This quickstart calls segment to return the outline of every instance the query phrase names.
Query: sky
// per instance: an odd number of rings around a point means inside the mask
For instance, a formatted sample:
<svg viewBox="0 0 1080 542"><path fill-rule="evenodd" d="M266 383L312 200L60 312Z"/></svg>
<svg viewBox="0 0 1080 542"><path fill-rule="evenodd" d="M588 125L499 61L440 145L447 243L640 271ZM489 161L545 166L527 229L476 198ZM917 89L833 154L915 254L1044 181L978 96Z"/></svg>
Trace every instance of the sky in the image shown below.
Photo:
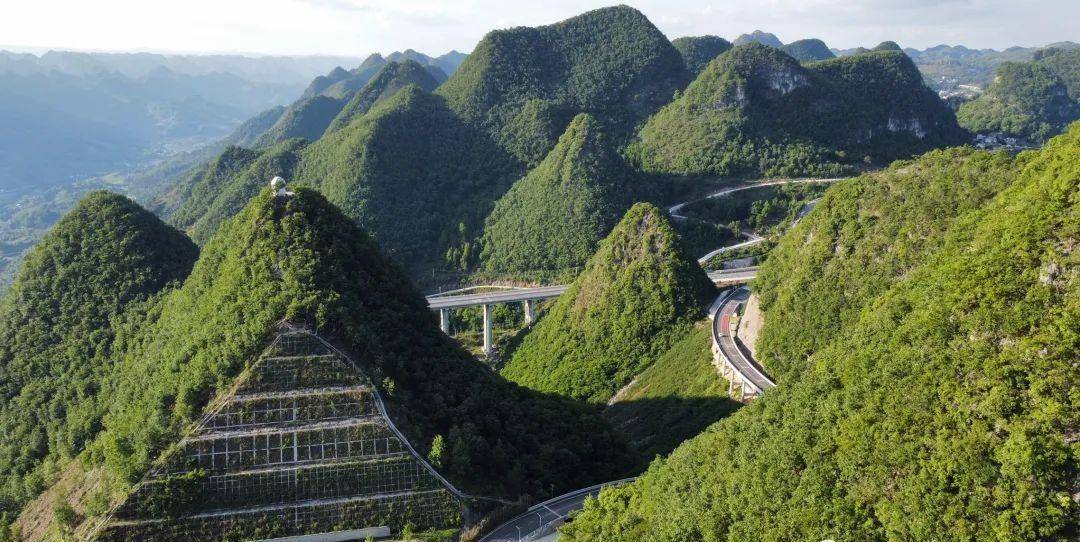
<svg viewBox="0 0 1080 542"><path fill-rule="evenodd" d="M468 53L489 29L550 24L611 2L552 0L457 0L452 2L421 0L0 0L0 47L37 51L45 49L219 53L363 55L411 48L433 55L454 49ZM872 46L887 39L918 49L943 43L1001 49L1014 45L1036 46L1063 40L1080 41L1080 0L739 0L717 1L675 0L622 0L640 10L669 37L710 34L730 38L759 28L776 34L784 43L807 37L819 37L832 47Z"/></svg>

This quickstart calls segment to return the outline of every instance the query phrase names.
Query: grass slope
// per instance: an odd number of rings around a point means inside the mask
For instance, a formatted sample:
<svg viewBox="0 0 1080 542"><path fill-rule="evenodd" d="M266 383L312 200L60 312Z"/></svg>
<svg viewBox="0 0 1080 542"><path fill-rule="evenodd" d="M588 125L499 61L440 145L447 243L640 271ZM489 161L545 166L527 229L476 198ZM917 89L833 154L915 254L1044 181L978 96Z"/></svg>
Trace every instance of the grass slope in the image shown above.
<svg viewBox="0 0 1080 542"><path fill-rule="evenodd" d="M728 382L720 376L713 363L711 321L706 320L697 323L618 394L605 413L612 426L625 435L632 445L648 461L658 455L667 455L682 442L699 434L710 425L735 411L741 405L728 397Z"/></svg>
<svg viewBox="0 0 1080 542"><path fill-rule="evenodd" d="M929 153L914 161L900 162L883 171L839 182L828 191L812 212L783 238L761 269L754 286L761 300L766 322L756 350L771 372L783 381L805 369L810 355L830 342L884 291L941 247L947 232L959 217L978 208L1013 181L1012 159L1006 152L992 153L959 148Z"/></svg>

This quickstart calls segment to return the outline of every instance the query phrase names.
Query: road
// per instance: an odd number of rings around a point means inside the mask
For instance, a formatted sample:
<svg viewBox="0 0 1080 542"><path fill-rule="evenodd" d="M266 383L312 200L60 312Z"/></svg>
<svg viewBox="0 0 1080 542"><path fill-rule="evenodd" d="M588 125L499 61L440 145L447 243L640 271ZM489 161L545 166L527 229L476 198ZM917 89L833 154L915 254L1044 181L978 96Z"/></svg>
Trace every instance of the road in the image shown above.
<svg viewBox="0 0 1080 542"><path fill-rule="evenodd" d="M529 288L516 288L490 292L471 294L444 294L434 295L426 297L430 309L434 310L443 309L454 309L475 306L536 300L557 297L568 289L570 285L555 285ZM742 283L753 279L756 275L757 266L737 269L711 271L707 273L710 279L715 283L719 285Z"/></svg>
<svg viewBox="0 0 1080 542"><path fill-rule="evenodd" d="M709 194L701 198L675 204L668 208L669 215L677 219L685 219L689 217L677 213L685 206L696 202L714 198L721 197L737 192L745 190L763 187L789 184L810 183L831 183L845 178L814 178L812 179L788 179L749 184L726 188Z"/></svg>
<svg viewBox="0 0 1080 542"><path fill-rule="evenodd" d="M568 285L555 285L531 288L519 288L481 293L457 295L435 295L426 297L430 308L434 310L441 309L454 309L475 306L543 299L557 297L567 290Z"/></svg>
<svg viewBox="0 0 1080 542"><path fill-rule="evenodd" d="M633 481L634 477L577 490L533 506L524 513L508 521L480 539L480 542L500 542L537 541L549 534L566 520L570 513L581 509L586 498L597 495L603 488L620 485Z"/></svg>
<svg viewBox="0 0 1080 542"><path fill-rule="evenodd" d="M714 339L718 344L722 354L742 377L760 392L775 387L775 384L753 360L732 334L730 328L730 324L740 305L746 302L750 295L749 289L745 287L740 287L718 308L713 320L713 333Z"/></svg>

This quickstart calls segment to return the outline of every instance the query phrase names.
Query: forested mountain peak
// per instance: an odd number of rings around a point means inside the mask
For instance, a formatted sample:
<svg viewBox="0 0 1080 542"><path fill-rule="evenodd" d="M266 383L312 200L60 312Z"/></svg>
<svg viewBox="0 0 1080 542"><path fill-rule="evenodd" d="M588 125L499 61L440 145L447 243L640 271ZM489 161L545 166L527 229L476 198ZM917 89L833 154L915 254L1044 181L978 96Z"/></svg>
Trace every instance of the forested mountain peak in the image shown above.
<svg viewBox="0 0 1080 542"><path fill-rule="evenodd" d="M711 283L692 256L688 255L665 212L652 204L638 203L632 207L604 240L581 274L514 351L502 371L507 378L532 388L596 402L605 402L670 347L700 316L714 289Z"/></svg>
<svg viewBox="0 0 1080 542"><path fill-rule="evenodd" d="M669 173L726 175L737 174L834 174L855 161L885 162L932 148L962 142L966 137L953 115L933 91L926 87L917 68L903 52L883 51L819 61L803 65L780 50L756 43L737 46L713 60L676 100L651 117L641 131L632 151L646 170Z"/></svg>
<svg viewBox="0 0 1080 542"><path fill-rule="evenodd" d="M147 324L128 338L121 368L109 391L113 400L105 425L107 432L102 444L109 470L129 480L136 478L213 397L225 391L247 362L261 351L283 321L319 334L355 360L380 390L395 422L424 456L438 437L447 441L440 468L460 486L483 494L510 495L558 488L568 489L622 474L634 460L594 412L566 401L522 390L501 380L440 332L425 300L403 272L354 221L313 190L297 187L291 196L278 196L264 189L211 239L185 284L164 298Z"/></svg>
<svg viewBox="0 0 1080 542"><path fill-rule="evenodd" d="M742 34L733 41L733 44L737 46L752 43L757 43L771 47L778 48L782 47L783 43L773 34L759 30L755 30L749 34Z"/></svg>
<svg viewBox="0 0 1080 542"><path fill-rule="evenodd" d="M708 35L693 37L683 37L673 40L672 44L681 54L688 70L695 76L701 72L709 62L732 47L732 43L721 37Z"/></svg>
<svg viewBox="0 0 1080 542"><path fill-rule="evenodd" d="M1080 51L1049 49L1036 55L1033 61L1021 63L1007 62L997 67L994 79L983 94L974 100L963 104L957 114L960 121L966 128L976 132L1000 132L1039 143L1063 131L1072 122L1080 117Z"/></svg>
<svg viewBox="0 0 1080 542"><path fill-rule="evenodd" d="M501 146L526 163L534 165L545 156L576 113L587 112L618 129L627 130L670 99L675 90L686 83L686 70L679 54L667 39L643 14L626 5L595 10L552 25L530 28L522 27L489 32L457 71L438 91L455 111L470 122L487 130Z"/></svg>
<svg viewBox="0 0 1080 542"><path fill-rule="evenodd" d="M379 71L361 90L356 93L342 109L327 129L328 133L340 129L356 118L363 115L375 105L397 93L401 89L409 85L414 85L428 92L432 91L438 86L438 82L425 67L410 59L404 59L399 61L387 63Z"/></svg>
<svg viewBox="0 0 1080 542"><path fill-rule="evenodd" d="M113 324L130 306L149 299L170 284L187 276L198 254L195 246L186 237L122 195L94 191L67 213L26 257L12 286L0 304L0 430L6 437L0 445L0 516L38 492L55 477L57 467L78 453L100 428L101 413L107 406L98 398L106 374L112 369Z"/></svg>
<svg viewBox="0 0 1080 542"><path fill-rule="evenodd" d="M834 58L836 56L821 39L802 39L782 46L780 49L800 62L810 62Z"/></svg>
<svg viewBox="0 0 1080 542"><path fill-rule="evenodd" d="M579 114L570 124L556 145L540 164L512 186L496 203L485 223L482 257L485 267L494 272L526 275L580 268L594 252L598 243L634 200L632 195L642 189L634 184L635 175L624 165L615 140L599 121L587 114Z"/></svg>

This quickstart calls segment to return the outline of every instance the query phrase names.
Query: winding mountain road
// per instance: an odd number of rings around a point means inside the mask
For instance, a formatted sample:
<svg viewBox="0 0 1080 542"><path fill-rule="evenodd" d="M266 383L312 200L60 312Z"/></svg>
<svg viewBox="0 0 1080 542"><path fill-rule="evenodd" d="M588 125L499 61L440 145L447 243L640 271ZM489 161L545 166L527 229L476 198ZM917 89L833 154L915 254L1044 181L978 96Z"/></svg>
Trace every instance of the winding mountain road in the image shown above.
<svg viewBox="0 0 1080 542"><path fill-rule="evenodd" d="M581 509L587 497L595 497L603 488L619 486L630 482L637 478L627 478L580 489L554 498L531 507L524 513L508 521L480 539L480 542L515 542L536 541L551 534L565 522L570 513Z"/></svg>
<svg viewBox="0 0 1080 542"><path fill-rule="evenodd" d="M732 332L731 328L739 307L749 299L750 293L749 289L743 286L721 297L713 315L713 338L716 351L729 373L727 374L729 381L742 387L741 399L758 395L768 389L775 387L775 383L753 359Z"/></svg>

